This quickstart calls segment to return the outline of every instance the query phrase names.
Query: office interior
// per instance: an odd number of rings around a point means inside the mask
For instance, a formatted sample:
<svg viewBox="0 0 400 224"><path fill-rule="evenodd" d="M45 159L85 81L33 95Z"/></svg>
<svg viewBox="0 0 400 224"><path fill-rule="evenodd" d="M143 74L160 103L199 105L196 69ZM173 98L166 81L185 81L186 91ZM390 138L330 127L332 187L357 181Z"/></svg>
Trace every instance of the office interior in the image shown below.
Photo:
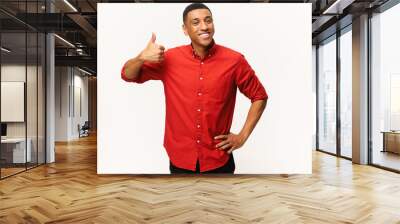
<svg viewBox="0 0 400 224"><path fill-rule="evenodd" d="M97 3L159 3L168 4L167 1L57 0L1 0L0 5L0 38L1 54L0 58L1 104L0 186L5 186L13 179L23 177L28 178L34 171L57 165L59 155L64 158L80 149L80 141L96 141L97 125L96 49ZM229 1L253 4L294 3L308 3L312 5L312 28L313 76L313 92L315 96L315 123L311 124L315 127L313 155L328 156L336 161L323 169L337 170L337 164L349 161L351 169L358 169L360 165L367 167L369 173L387 173L391 176L400 174L400 65L398 61L400 49L400 33L398 27L400 20L400 3L395 0L256 0L252 1ZM284 15L284 19L290 19L290 15ZM90 158L95 158L95 154L90 154ZM398 219L387 219L393 221Z"/></svg>

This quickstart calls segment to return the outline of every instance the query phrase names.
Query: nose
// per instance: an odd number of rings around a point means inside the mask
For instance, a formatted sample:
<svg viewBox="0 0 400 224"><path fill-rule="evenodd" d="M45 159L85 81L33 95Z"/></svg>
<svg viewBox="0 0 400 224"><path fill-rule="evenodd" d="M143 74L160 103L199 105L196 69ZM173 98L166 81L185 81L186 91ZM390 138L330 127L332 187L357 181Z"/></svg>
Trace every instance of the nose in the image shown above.
<svg viewBox="0 0 400 224"><path fill-rule="evenodd" d="M206 24L203 20L200 24L200 29L203 30L207 30L208 28L207 22Z"/></svg>

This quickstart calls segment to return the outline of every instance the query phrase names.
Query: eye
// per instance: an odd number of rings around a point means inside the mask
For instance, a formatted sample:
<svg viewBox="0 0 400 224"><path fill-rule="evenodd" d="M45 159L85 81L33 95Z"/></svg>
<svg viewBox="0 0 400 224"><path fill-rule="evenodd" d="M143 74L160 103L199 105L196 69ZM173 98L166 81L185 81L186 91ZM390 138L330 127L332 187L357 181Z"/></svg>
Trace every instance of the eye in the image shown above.
<svg viewBox="0 0 400 224"><path fill-rule="evenodd" d="M193 22L192 20L192 25L196 25L195 26L199 24L199 21L198 20L194 20Z"/></svg>

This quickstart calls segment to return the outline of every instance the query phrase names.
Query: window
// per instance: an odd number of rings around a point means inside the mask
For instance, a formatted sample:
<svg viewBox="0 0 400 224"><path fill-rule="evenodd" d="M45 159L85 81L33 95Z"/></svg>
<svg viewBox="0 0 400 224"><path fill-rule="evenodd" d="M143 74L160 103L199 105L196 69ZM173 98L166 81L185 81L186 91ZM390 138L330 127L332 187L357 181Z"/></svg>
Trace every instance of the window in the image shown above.
<svg viewBox="0 0 400 224"><path fill-rule="evenodd" d="M336 36L333 36L318 47L318 80L318 149L324 151L332 153L336 153L336 83Z"/></svg>
<svg viewBox="0 0 400 224"><path fill-rule="evenodd" d="M340 145L340 154L345 157L352 158L352 38L351 25L342 31L340 38Z"/></svg>
<svg viewBox="0 0 400 224"><path fill-rule="evenodd" d="M400 34L398 31L398 21L400 21L400 5L397 5L381 13L373 15L371 19L371 36L372 44L371 55L372 60L371 83L371 122L372 153L371 155L373 164L397 170L400 170L400 90L400 64L398 60L400 57Z"/></svg>

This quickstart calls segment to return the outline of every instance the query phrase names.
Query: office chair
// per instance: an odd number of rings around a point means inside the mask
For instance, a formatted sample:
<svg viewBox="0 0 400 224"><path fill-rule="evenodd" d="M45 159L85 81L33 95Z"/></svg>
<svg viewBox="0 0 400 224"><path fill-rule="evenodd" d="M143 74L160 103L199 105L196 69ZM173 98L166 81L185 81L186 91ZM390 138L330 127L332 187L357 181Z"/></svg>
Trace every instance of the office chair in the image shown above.
<svg viewBox="0 0 400 224"><path fill-rule="evenodd" d="M78 125L79 134L79 138L82 137L86 137L90 134L88 132L90 128L89 121L85 121L84 125L81 128L79 124Z"/></svg>

